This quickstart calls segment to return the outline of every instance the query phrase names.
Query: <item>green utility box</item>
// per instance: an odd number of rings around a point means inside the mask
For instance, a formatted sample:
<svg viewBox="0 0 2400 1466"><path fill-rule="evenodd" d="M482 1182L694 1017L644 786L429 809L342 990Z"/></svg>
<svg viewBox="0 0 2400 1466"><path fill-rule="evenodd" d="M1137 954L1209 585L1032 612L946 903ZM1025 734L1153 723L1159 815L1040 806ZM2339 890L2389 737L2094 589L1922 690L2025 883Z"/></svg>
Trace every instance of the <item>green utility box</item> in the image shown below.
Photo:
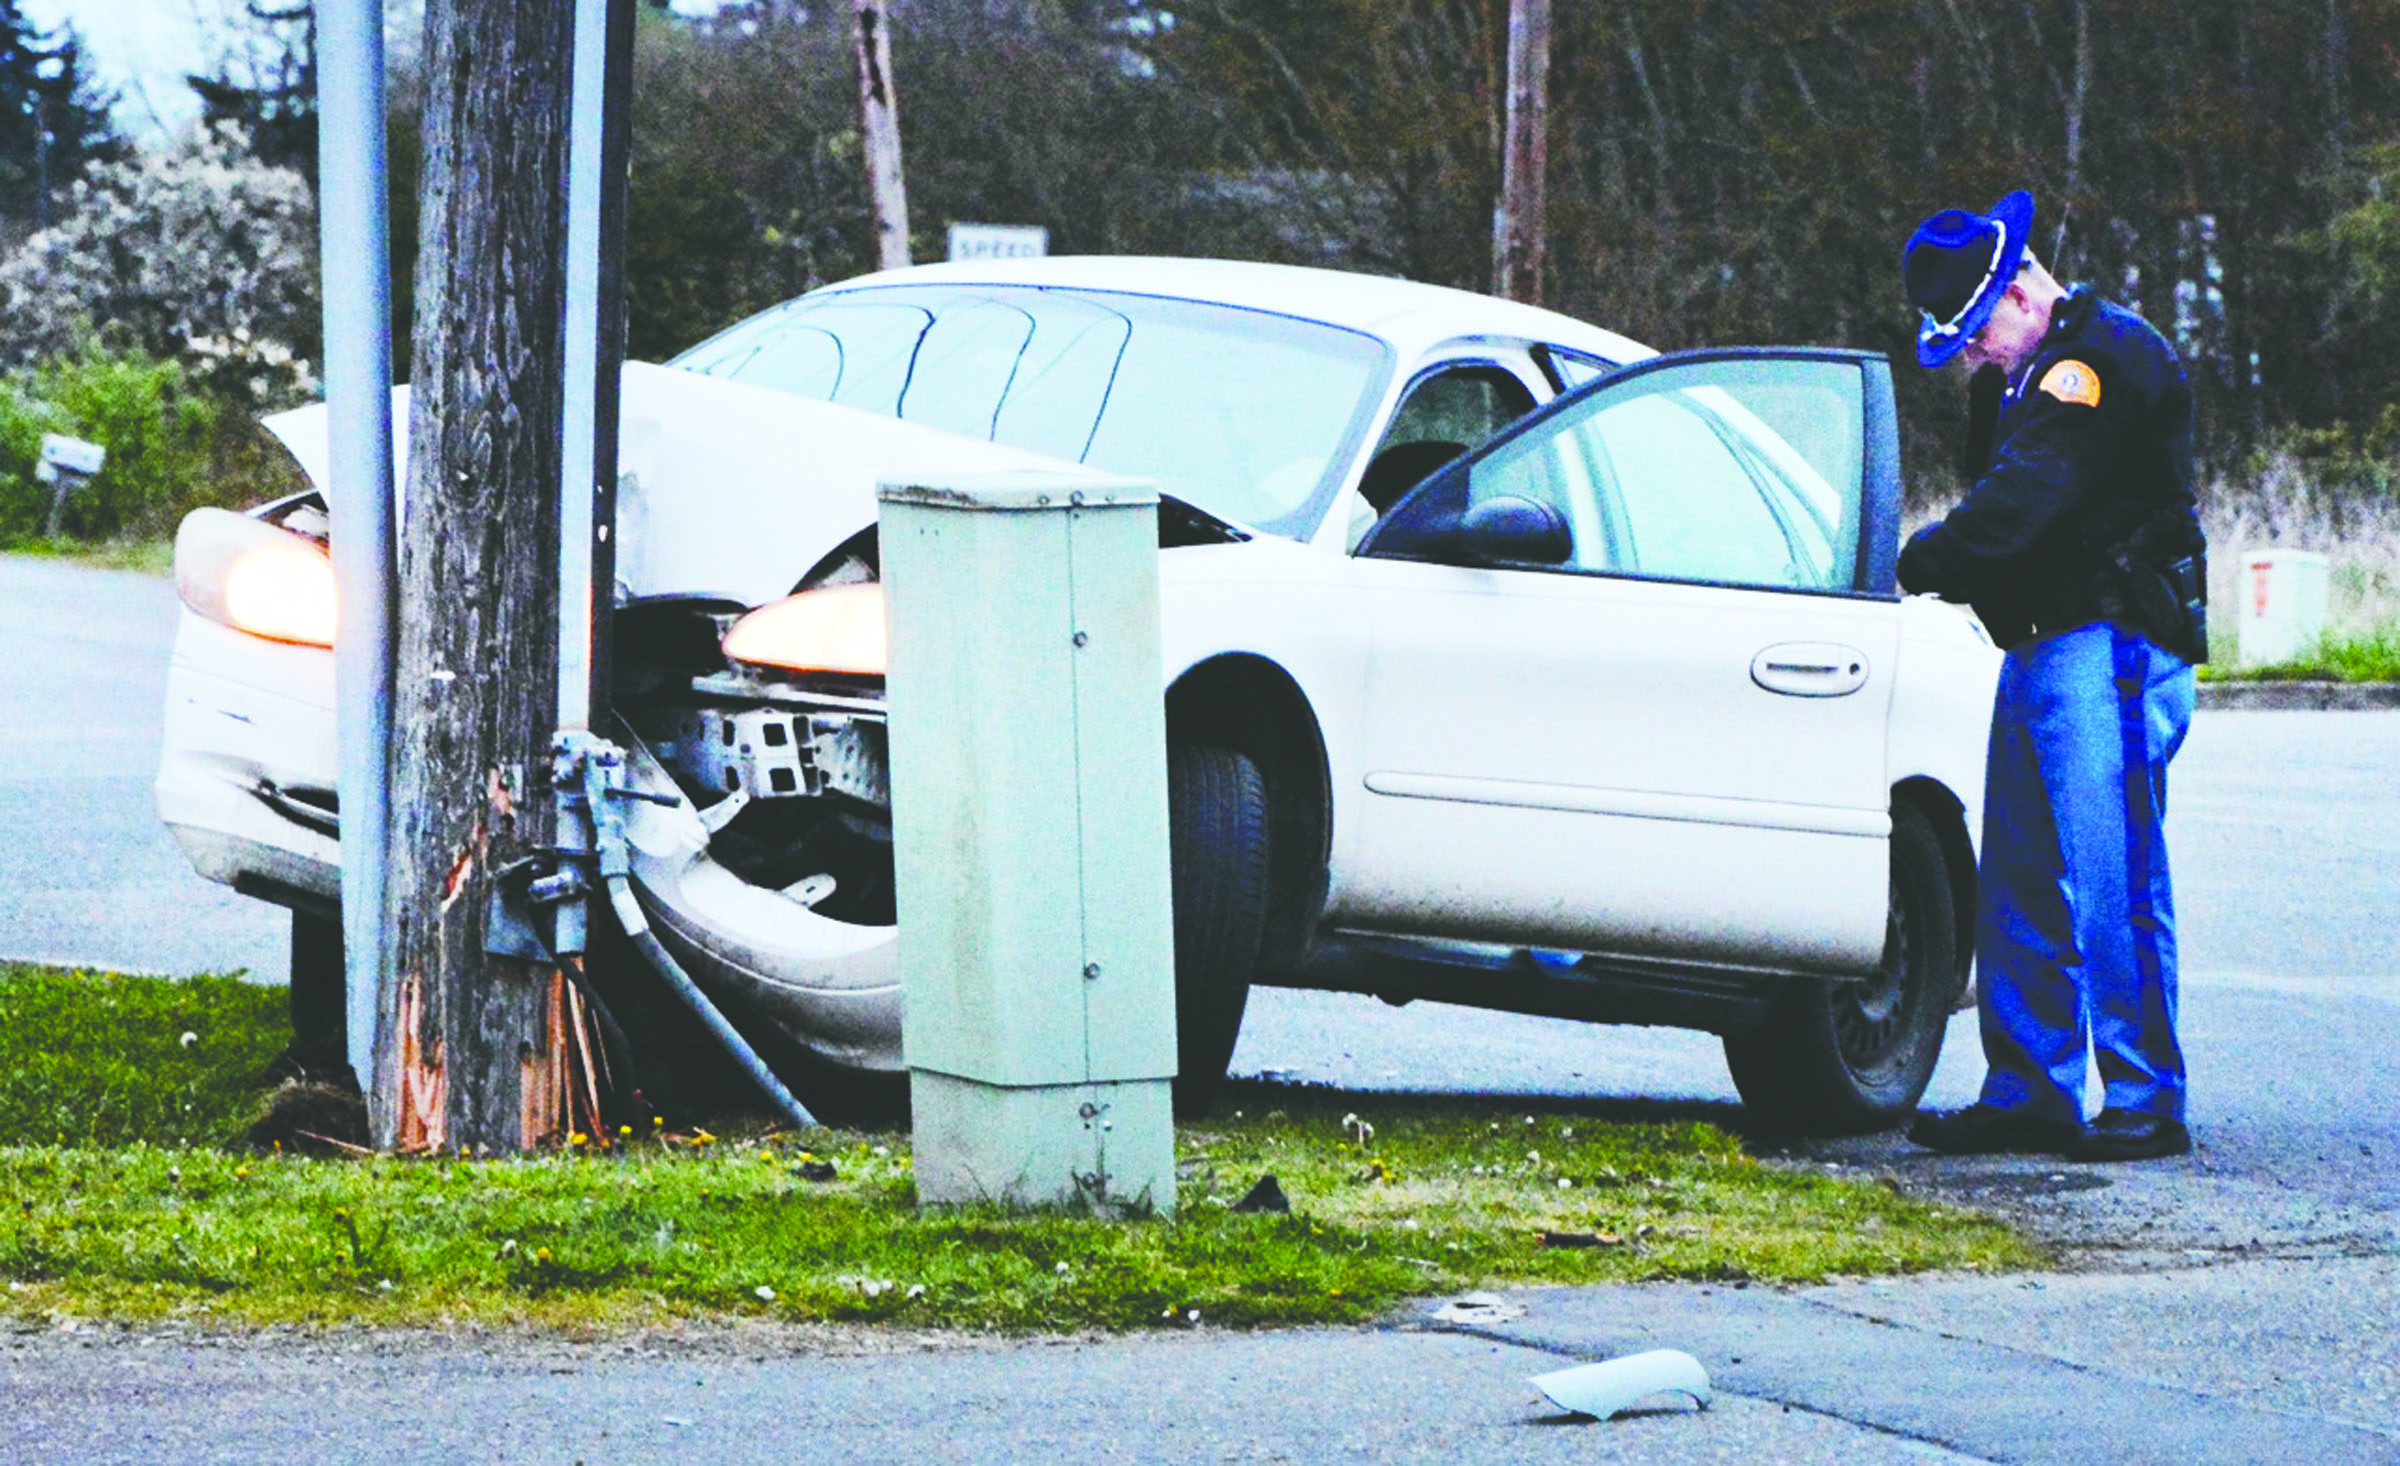
<svg viewBox="0 0 2400 1466"><path fill-rule="evenodd" d="M1004 474L881 488L880 537L889 647L888 697L899 950L919 1201L1091 1205L1107 1210L1171 1211L1175 1200L1171 1088L1176 1062L1172 925L1158 588L1157 495L1147 483L1085 475Z"/></svg>

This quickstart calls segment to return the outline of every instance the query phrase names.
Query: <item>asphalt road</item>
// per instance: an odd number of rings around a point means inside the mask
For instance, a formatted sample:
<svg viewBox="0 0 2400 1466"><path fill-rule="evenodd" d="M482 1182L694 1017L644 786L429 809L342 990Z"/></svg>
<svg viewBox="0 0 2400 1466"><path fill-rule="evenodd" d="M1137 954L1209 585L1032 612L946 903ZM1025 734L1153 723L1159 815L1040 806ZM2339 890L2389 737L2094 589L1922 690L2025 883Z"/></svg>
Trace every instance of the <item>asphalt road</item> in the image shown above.
<svg viewBox="0 0 2400 1466"><path fill-rule="evenodd" d="M2400 1238L2400 1113L2391 1058L2400 1048L2400 712L2201 712L2170 776L2168 831L2177 889L2183 969L2181 1028L2192 1078L2191 1116L2200 1150L2163 1197L2159 1172L2074 1173L2062 1186L2105 1183L2047 1198L2041 1220L2061 1238L2097 1248L2215 1246L2258 1239ZM1713 1038L1673 1031L1604 1028L1427 1005L1399 1009L1349 994L1259 993L1234 1060L1235 1071L1355 1089L1518 1094L1630 1114L1685 1113L1741 1128L1745 1121ZM1954 1017L1926 1104L1943 1108L1972 1102L1982 1071L1973 1013ZM1941 1169L1890 1135L1799 1148L1809 1155L1929 1177ZM1984 1201L2005 1200L2039 1184L2004 1179Z"/></svg>
<svg viewBox="0 0 2400 1466"><path fill-rule="evenodd" d="M2170 836L2184 944L2184 1032L2194 1077L2194 1124L2223 1165L2284 1172L2329 1197L2395 1205L2394 1167L2351 1162L2400 1157L2400 1114L2383 1082L2383 1058L2400 1046L2400 788L2400 713L2201 713L2170 775ZM0 561L0 956L166 972L247 972L278 982L286 971L281 912L196 877L150 807L176 590L164 579L25 557ZM1234 1058L1234 1073L1350 1089L1516 1094L1597 1106L1666 1106L1738 1121L1735 1097L1713 1038L1665 1029L1614 1029L1421 1003L1404 1009L1344 993L1258 992ZM1972 1015L1957 1015L1926 1104L1967 1104L1981 1074Z"/></svg>
<svg viewBox="0 0 2400 1466"><path fill-rule="evenodd" d="M2400 1461L2400 1112L2390 1078L2400 1016L2400 713L2202 712L2172 776L2170 838L2183 914L2184 1026L2198 1151L2186 1159L2086 1169L2035 1159L1933 1159L1888 1135L1760 1148L2005 1210L2057 1245L2067 1270L2039 1277L1888 1280L1795 1290L1669 1285L1517 1294L1523 1316L1478 1327L1412 1316L1375 1330L1012 1343L717 1328L596 1346L517 1338L244 1337L23 1326L0 1338L0 1458L69 1460L920 1460L1235 1460L2005 1462ZM157 580L0 556L0 954L151 970L283 970L279 914L193 878L151 814L148 790L174 592ZM1269 991L1255 997L1236 1073L1354 1090L1519 1094L1608 1116L1688 1115L1744 1125L1713 1039L1668 1031L1611 1029L1345 996ZM1604 1427L1555 1414L1523 1382L1531 1373L1662 1344L1694 1351L1717 1378L1717 1407L1703 1414L1660 1401ZM1954 1020L1928 1103L1966 1103L1980 1074L1971 1014Z"/></svg>
<svg viewBox="0 0 2400 1466"><path fill-rule="evenodd" d="M2400 739L2400 712L2202 712L2171 774L2169 832L2182 915L2185 1035L2204 1174L2297 1235L2345 1220L2382 1235L2400 1210L2400 1105L2393 1102L2386 1057L2400 1045ZM0 555L0 955L170 973L240 970L281 981L286 961L283 914L195 877L156 819L149 792L176 597L166 579ZM1672 1030L1613 1029L1425 1004L1398 1009L1362 996L1265 990L1255 995L1233 1067L1236 1074L1365 1091L1509 1093L1627 1113L1689 1113L1739 1127L1744 1121L1714 1039ZM1926 1103L1945 1107L1971 1101L1981 1071L1971 1013L1955 1018ZM1913 1154L1887 1137L1816 1148L1840 1163L1911 1164Z"/></svg>
<svg viewBox="0 0 2400 1466"><path fill-rule="evenodd" d="M164 689L177 610L176 590L168 579L23 556L0 556L0 957L179 974L243 969L278 983L288 975L286 924L278 911L196 876L159 823L150 791L158 760Z"/></svg>

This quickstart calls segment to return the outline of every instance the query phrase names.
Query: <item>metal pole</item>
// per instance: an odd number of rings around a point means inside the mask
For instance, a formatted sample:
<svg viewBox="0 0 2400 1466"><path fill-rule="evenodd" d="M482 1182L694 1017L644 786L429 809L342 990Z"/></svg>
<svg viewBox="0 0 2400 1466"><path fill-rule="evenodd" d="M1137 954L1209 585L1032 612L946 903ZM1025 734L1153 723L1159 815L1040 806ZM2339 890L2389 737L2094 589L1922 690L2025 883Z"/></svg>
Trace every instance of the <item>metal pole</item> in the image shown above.
<svg viewBox="0 0 2400 1466"><path fill-rule="evenodd" d="M384 859L395 642L396 518L393 489L391 402L390 287L382 4L377 0L318 0L320 215L326 391L329 405L331 549L341 601L335 664L348 1055L373 1108L386 1088L377 1082L377 1023L387 962ZM389 1134L389 1116L375 1116L375 1134Z"/></svg>
<svg viewBox="0 0 2400 1466"><path fill-rule="evenodd" d="M631 12L626 0L576 0L567 154L567 223L561 466L557 726L562 733L589 731L602 706L603 614L613 598L613 501L622 352L621 269L616 268L623 210L610 208L612 187L623 173ZM561 954L584 950L586 913L579 902L560 909L556 945ZM581 820L563 797L556 807L561 846L575 844Z"/></svg>
<svg viewBox="0 0 2400 1466"><path fill-rule="evenodd" d="M591 718L591 638L595 589L591 573L596 475L598 374L601 168L608 0L576 0L568 131L566 270L560 502L558 729L587 732Z"/></svg>

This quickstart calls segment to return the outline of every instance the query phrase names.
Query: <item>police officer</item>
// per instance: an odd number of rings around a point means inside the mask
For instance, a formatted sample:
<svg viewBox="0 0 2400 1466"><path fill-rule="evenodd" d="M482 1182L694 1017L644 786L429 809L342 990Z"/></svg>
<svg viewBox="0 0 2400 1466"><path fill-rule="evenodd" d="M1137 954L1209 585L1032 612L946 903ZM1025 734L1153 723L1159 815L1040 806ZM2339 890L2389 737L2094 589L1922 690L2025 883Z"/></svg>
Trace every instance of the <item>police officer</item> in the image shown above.
<svg viewBox="0 0 2400 1466"><path fill-rule="evenodd" d="M2167 764L2183 740L2194 703L2194 664L2205 660L2203 543L2192 484L2193 395L2172 347L2136 313L2056 281L2026 249L2035 202L2020 190L1981 214L1951 209L1925 219L1903 253L1904 290L1921 315L1918 358L1928 368L1956 359L1976 374L1968 458L1972 488L1948 516L1911 537L1898 562L1903 588L1971 604L2005 653L1988 745L1977 939L1980 1026L1988 1073L1973 1107L1917 1119L1909 1139L1944 1153L2050 1153L2084 1161L2131 1159L2187 1153L2185 1065L2176 1034L2177 959L2163 822ZM2098 1117L2085 1122L2086 1054L2095 1050L2105 1091Z"/></svg>

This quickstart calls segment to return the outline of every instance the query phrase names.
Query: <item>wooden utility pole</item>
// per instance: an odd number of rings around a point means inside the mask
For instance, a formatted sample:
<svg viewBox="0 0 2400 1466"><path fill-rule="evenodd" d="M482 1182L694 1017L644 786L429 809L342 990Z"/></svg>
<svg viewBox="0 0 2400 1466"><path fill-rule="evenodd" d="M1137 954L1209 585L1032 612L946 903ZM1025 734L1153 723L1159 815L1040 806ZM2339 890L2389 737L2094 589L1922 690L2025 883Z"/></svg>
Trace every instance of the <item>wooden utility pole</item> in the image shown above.
<svg viewBox="0 0 2400 1466"><path fill-rule="evenodd" d="M1546 156L1546 84L1549 50L1550 0L1510 0L1502 193L1495 230L1496 290L1508 299L1538 304L1542 293L1544 261L1543 227Z"/></svg>
<svg viewBox="0 0 2400 1466"><path fill-rule="evenodd" d="M487 908L497 872L553 837L548 741L556 725L566 174L574 0L430 0L425 17L427 98L408 482L399 560L385 914L392 981L384 983L371 1122L379 1149L513 1151L560 1129L562 1081L578 1062L575 1005L554 968L486 955Z"/></svg>
<svg viewBox="0 0 2400 1466"><path fill-rule="evenodd" d="M855 0L855 31L867 177L878 248L878 268L898 268L910 264L908 216L902 168L896 92L893 85L886 0Z"/></svg>

